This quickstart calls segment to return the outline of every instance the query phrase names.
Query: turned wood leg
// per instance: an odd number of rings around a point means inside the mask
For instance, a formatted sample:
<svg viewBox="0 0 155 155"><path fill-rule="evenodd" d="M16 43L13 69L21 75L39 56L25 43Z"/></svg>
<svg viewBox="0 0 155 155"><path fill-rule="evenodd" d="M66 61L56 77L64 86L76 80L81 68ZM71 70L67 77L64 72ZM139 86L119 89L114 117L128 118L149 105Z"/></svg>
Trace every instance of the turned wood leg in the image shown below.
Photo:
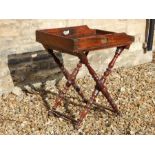
<svg viewBox="0 0 155 155"><path fill-rule="evenodd" d="M53 51L54 50L48 50L48 51L53 57L55 61L56 62L63 73L67 80L67 81L63 90L59 90L59 93L56 99L55 104L53 107L53 109L56 109L61 103L64 98L64 96L67 92L70 86L73 85L74 85L74 88L78 91L79 91L79 87L76 85L75 84L75 80L80 68L82 67L82 63L80 62L78 63L76 67L71 74L66 70L64 66L56 56Z"/></svg>
<svg viewBox="0 0 155 155"><path fill-rule="evenodd" d="M115 50L115 55L114 56L108 65L108 67L104 73L103 74L100 80L101 80L103 84L105 83L107 78L110 74L112 70L112 69L114 66L116 61L125 48L126 47L117 47L116 52Z"/></svg>
<svg viewBox="0 0 155 155"><path fill-rule="evenodd" d="M55 116L58 116L64 118L64 119L72 121L74 124L79 126L84 118L85 118L87 114L91 108L92 103L93 104L100 109L106 109L116 113L119 114L117 107L111 97L105 85L104 85L108 75L110 74L113 67L118 57L124 49L124 47L120 47L119 49L118 47L113 58L109 64L108 67L100 79L99 78L94 70L90 65L87 58L87 54L90 52L86 52L79 55L76 56L78 56L80 60L76 67L71 74L68 71L56 56L53 51L53 50L48 49L48 51L52 56L55 61L58 65L64 75L67 80L67 81L63 90L64 91L59 91L59 94L56 99L55 103L53 107L49 112L50 113L55 114ZM56 110L57 106L59 106L64 98L64 96L67 92L69 88L72 84L73 87L85 103L86 103L85 110L81 111L80 114L80 118L77 120L75 120L69 116L64 115L57 111ZM86 64L85 65L88 69L89 73L90 73L96 83L96 85L94 91L93 91L89 101L86 99L83 93L80 88L76 83L75 80L80 68L81 68L82 64ZM98 105L95 101L95 100L98 95L100 91L105 97L109 103L111 105L112 109L111 108L100 105Z"/></svg>
<svg viewBox="0 0 155 155"><path fill-rule="evenodd" d="M110 110L118 114L119 114L119 113L118 109L110 95L105 85L104 85L106 81L107 78L111 72L112 69L117 59L124 49L124 47L119 47L121 48L117 48L115 54L113 58L109 64L108 67L100 79L99 79L97 75L93 69L90 65L89 63L86 55L83 55L79 56L80 59L83 64L85 64L93 78L96 82L96 85L89 102L87 105L87 108L80 113L80 117L79 122L83 122L82 121L86 116L90 109L91 103L92 105L95 101L95 99L98 95L100 91L101 91L101 92L105 97L111 106L113 110L109 109L107 110Z"/></svg>

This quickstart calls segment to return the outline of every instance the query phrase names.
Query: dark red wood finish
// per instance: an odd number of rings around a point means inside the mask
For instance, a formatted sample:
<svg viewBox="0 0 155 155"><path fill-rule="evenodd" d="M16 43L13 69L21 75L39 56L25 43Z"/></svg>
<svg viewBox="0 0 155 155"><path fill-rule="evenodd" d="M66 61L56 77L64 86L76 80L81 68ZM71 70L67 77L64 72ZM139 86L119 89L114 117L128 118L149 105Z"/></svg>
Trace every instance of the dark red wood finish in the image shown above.
<svg viewBox="0 0 155 155"><path fill-rule="evenodd" d="M100 30L91 29L84 25L83 26L69 27L64 28L52 29L40 30L36 31L36 40L41 43L42 43L45 48L52 56L54 60L58 65L67 80L64 90L60 90L53 107L49 112L49 115L54 115L58 117L61 117L72 122L75 125L79 127L81 123L93 105L96 108L102 111L108 110L117 114L120 114L117 107L109 93L106 86L105 87L105 82L113 67L117 59L120 55L124 49L128 49L133 41L134 41L134 37L128 35L124 33L118 33ZM60 106L64 98L64 96L67 92L71 85L82 99L85 104L86 102L85 110L81 111L79 119L75 119L70 116L63 114L56 110L58 106ZM93 50L108 48L112 47L117 47L114 56L108 66L108 67L100 79L94 70L89 63L87 57L88 53ZM81 68L83 63L86 66L89 72L96 83L94 90L90 99L91 100L86 99L83 93L80 88L75 81L80 68ZM58 51L74 55L79 58L79 62L73 72L69 74L69 72L55 55L53 50L58 50ZM112 108L98 104L95 100L100 91L109 103Z"/></svg>

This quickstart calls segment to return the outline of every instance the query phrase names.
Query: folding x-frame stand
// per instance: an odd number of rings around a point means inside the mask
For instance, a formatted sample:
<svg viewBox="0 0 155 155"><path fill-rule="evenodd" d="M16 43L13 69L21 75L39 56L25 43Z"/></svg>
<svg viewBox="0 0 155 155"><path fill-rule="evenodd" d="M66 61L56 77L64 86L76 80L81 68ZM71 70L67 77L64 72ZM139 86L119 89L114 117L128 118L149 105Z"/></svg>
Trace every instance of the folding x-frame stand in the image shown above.
<svg viewBox="0 0 155 155"><path fill-rule="evenodd" d="M101 77L100 79L94 70L91 66L88 61L87 56L89 52L87 51L83 53L80 53L76 55L79 59L79 62L76 67L71 74L68 71L56 56L53 51L54 50L48 49L49 54L52 55L53 58L58 65L64 75L67 80L64 90L60 90L58 95L55 101L55 103L52 109L50 110L49 111L49 115L53 115L70 121L77 127L79 127L83 120L85 118L89 111L91 107L91 105L94 105L102 109L111 111L119 115L120 114L116 105L110 95L105 84L106 80L112 69L117 59L122 52L126 47L117 47L115 54L108 66L108 67ZM85 110L84 110L80 112L80 116L77 120L58 111L56 111L57 107L61 105L61 103L64 98L64 96L67 92L70 86L74 86L73 87L82 99L83 102L86 103ZM87 100L84 95L79 86L75 82L77 74L82 66L83 63L87 68L92 77L96 83L95 87L90 98L90 100ZM100 91L105 97L109 103L111 107L111 108L97 104L95 101L95 100L98 95Z"/></svg>

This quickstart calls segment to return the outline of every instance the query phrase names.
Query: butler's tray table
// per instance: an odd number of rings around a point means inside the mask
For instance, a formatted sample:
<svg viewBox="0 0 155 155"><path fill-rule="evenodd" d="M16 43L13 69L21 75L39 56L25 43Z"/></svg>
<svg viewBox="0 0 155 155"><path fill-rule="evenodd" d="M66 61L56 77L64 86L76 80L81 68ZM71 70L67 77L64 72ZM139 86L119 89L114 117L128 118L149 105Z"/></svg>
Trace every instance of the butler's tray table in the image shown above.
<svg viewBox="0 0 155 155"><path fill-rule="evenodd" d="M117 59L124 49L129 49L130 45L134 41L134 37L126 34L127 33L118 33L107 31L95 29L91 29L85 25L80 26L70 27L52 29L36 30L36 40L41 43L48 52L52 56L54 60L60 68L62 72L67 80L64 90L59 91L59 94L56 99L53 108L49 111L49 115L53 115L59 117L61 117L72 122L74 125L79 126L89 111L92 105L96 105L95 106L105 110L109 110L114 113L119 114L119 111L116 105L110 95L105 84L107 77L110 73ZM70 86L72 86L78 94L82 99L82 100L86 105L84 109L79 114L79 118L75 119L56 110L58 106L60 106L62 101ZM116 47L115 53L106 70L100 78L98 76L94 70L89 63L87 57L89 52L100 49L113 48ZM75 80L80 68L81 68L82 64L86 66L89 72L96 83L96 84L92 93L90 100L86 99L86 98L80 88L77 84ZM79 58L79 62L71 74L66 68L65 68L63 64L58 58L53 50L73 55ZM110 108L105 106L101 106L100 104L96 103L96 98L98 95L100 91L105 97L110 105Z"/></svg>

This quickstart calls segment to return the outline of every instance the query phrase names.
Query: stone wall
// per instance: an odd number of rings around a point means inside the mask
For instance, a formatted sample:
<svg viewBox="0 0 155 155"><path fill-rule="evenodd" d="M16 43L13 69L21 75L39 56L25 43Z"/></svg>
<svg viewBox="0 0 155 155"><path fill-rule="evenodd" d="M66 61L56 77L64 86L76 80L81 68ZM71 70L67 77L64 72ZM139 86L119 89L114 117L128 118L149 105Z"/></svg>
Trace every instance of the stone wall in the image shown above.
<svg viewBox="0 0 155 155"><path fill-rule="evenodd" d="M63 27L68 26L87 25L91 28L95 28L119 32L125 32L128 34L135 36L135 41L132 45L129 51L125 50L116 63L116 67L122 66L126 67L152 61L152 52L144 53L142 48L145 38L145 32L146 20L94 20L96 19L90 20L85 19L81 20L78 20L0 20L0 83L0 93L11 91L14 86L23 84L26 82L28 83L37 80L44 80L48 77L58 77L54 75L60 74L60 72L56 65L51 62L53 62L49 55L45 54L44 50L41 44L37 43L35 40L35 32L37 29L54 28ZM96 52L92 52L89 56L90 62L95 69L99 72L103 71L110 60L114 53L114 49L108 49L101 53L102 49ZM67 54L60 55L66 67L72 70L78 60L74 57ZM79 74L79 77L84 75L88 73L85 67L83 67Z"/></svg>

